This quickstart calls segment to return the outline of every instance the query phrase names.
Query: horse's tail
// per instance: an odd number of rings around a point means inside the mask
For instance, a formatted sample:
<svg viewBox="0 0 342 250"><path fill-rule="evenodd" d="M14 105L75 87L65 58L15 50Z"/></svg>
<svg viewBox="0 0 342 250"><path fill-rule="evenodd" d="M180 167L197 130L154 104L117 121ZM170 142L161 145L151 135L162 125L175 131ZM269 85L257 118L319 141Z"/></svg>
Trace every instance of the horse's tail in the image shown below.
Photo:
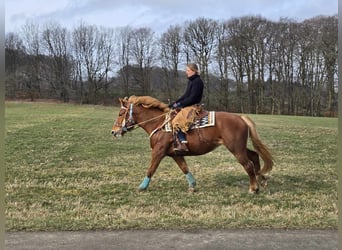
<svg viewBox="0 0 342 250"><path fill-rule="evenodd" d="M267 148L261 141L257 133L255 123L247 116L242 115L241 117L247 125L249 127L249 131L250 137L252 141L253 146L259 155L260 155L264 162L264 166L261 170L261 175L266 174L266 173L271 171L273 166L273 158L270 152Z"/></svg>

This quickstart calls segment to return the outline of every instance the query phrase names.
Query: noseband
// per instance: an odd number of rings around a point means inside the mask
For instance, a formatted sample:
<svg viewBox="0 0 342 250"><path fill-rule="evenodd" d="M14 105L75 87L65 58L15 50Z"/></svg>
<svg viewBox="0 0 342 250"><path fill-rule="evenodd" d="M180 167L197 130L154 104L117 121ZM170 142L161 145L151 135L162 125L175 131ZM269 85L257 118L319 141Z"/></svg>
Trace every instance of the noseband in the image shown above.
<svg viewBox="0 0 342 250"><path fill-rule="evenodd" d="M128 127L126 128L129 128L135 125L135 122L133 118L133 104L132 102L129 106L129 117L126 124L127 126L127 122L129 124L133 124Z"/></svg>
<svg viewBox="0 0 342 250"><path fill-rule="evenodd" d="M121 108L126 110L124 117L125 117L122 122L121 127L122 130L126 132L131 129L134 128L135 124L135 122L133 118L133 103L131 103L128 108L124 106L121 107ZM126 120L127 114L129 114L127 121Z"/></svg>

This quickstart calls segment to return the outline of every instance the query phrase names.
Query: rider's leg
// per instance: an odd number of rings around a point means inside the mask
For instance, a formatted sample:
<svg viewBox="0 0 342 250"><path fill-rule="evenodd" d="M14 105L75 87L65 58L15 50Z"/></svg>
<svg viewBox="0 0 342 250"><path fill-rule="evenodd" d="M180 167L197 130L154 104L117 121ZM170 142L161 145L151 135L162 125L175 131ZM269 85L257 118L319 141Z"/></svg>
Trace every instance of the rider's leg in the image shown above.
<svg viewBox="0 0 342 250"><path fill-rule="evenodd" d="M174 150L178 152L185 152L189 151L188 146L187 148L187 143L188 143L186 139L185 133L180 130L179 129L176 133L176 144Z"/></svg>
<svg viewBox="0 0 342 250"><path fill-rule="evenodd" d="M188 143L186 138L186 134L182 131L180 129L177 133L177 136L180 142L183 143Z"/></svg>

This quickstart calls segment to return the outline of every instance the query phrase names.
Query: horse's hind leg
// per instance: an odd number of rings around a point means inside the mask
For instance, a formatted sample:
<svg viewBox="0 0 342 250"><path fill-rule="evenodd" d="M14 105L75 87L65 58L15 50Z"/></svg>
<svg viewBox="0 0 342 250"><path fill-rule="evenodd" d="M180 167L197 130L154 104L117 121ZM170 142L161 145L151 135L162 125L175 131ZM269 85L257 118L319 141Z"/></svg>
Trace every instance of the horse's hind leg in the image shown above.
<svg viewBox="0 0 342 250"><path fill-rule="evenodd" d="M189 185L189 191L193 192L194 190L195 192L196 181L195 179L189 170L189 169L185 160L183 156L172 156L172 157L175 161L179 167L185 175Z"/></svg>
<svg viewBox="0 0 342 250"><path fill-rule="evenodd" d="M261 167L260 166L260 162L258 153L252 150L247 149L247 153L248 157L252 162L253 160L255 172L257 180L260 185L264 187L267 185L267 181L266 177L261 174L260 171Z"/></svg>
<svg viewBox="0 0 342 250"><path fill-rule="evenodd" d="M260 175L260 163L259 156L255 151L247 149L247 155L250 160L253 161L254 165L255 173L257 176Z"/></svg>
<svg viewBox="0 0 342 250"><path fill-rule="evenodd" d="M247 153L235 154L235 155L240 164L242 165L249 176L250 180L250 184L249 191L251 193L256 193L259 191L258 184L256 178L256 174L254 161L249 159L248 154L252 154L247 151L245 152ZM260 169L260 165L259 163L259 167Z"/></svg>

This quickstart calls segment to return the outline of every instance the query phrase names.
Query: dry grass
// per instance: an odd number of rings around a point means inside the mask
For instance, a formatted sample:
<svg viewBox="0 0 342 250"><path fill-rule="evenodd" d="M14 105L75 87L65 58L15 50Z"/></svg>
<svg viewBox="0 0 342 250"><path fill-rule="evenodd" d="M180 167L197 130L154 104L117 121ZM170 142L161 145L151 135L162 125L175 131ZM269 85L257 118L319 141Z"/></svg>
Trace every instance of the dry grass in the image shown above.
<svg viewBox="0 0 342 250"><path fill-rule="evenodd" d="M110 133L111 126L118 110L112 107L90 106L38 103L11 103L6 103L6 129L7 133L5 145L6 175L6 227L7 231L20 230L63 230L175 228L179 229L212 228L337 228L337 173L336 169L337 119L304 117L252 115L261 138L272 151L275 158L275 166L270 175L269 188L253 196L248 193L248 176L232 156L223 146L206 155L187 158L187 162L198 184L199 191L193 194L187 192L187 181L172 159L164 159L155 175L147 192L138 192L137 188L144 177L150 158L150 151L148 137L141 129L135 130L119 140L112 140Z"/></svg>

